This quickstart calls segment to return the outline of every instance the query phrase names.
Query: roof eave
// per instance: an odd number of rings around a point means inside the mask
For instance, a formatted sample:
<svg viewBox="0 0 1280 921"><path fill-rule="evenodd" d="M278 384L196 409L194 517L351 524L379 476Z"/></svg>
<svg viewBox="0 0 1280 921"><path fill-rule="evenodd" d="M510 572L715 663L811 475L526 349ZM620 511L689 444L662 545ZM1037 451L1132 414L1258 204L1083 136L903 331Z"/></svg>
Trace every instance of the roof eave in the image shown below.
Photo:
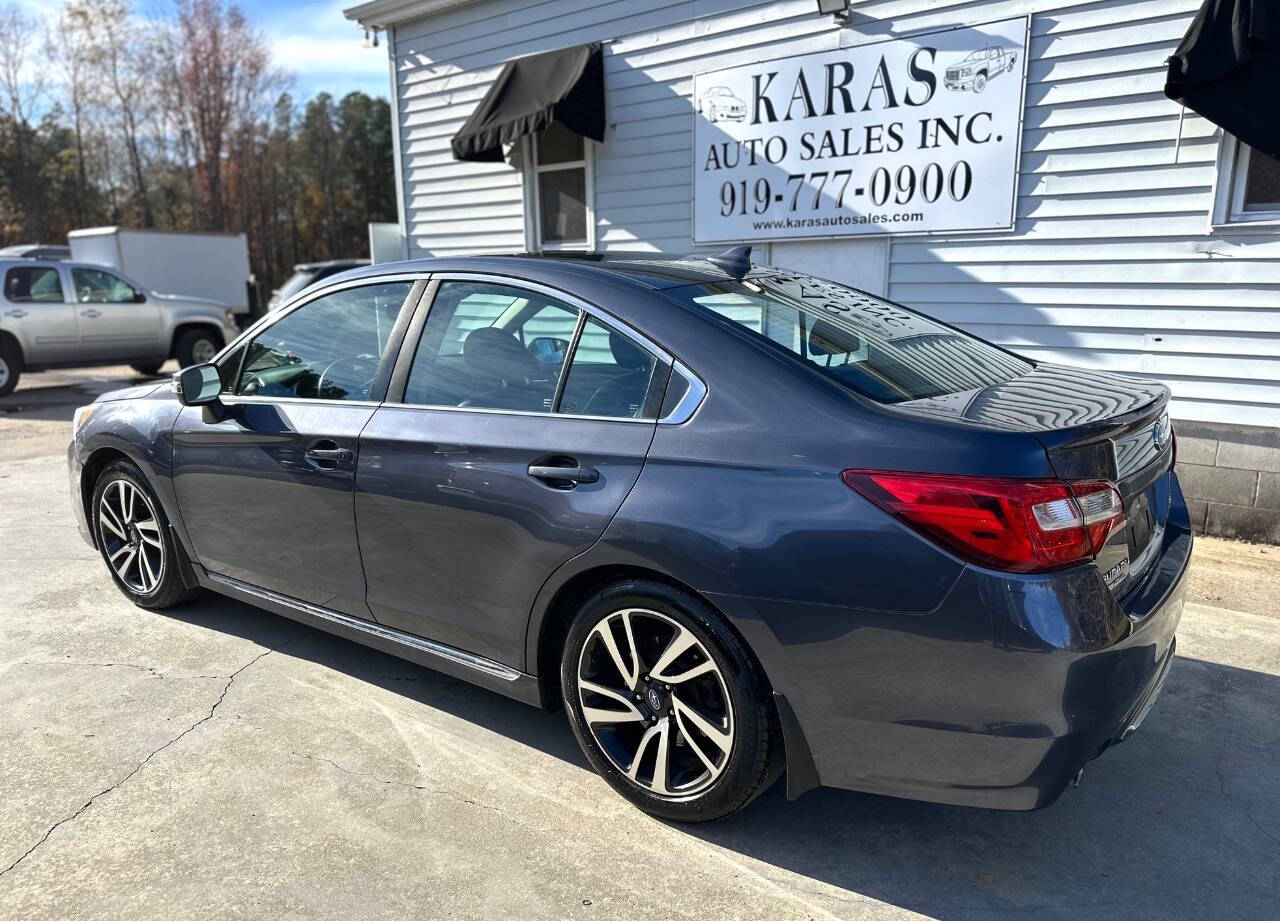
<svg viewBox="0 0 1280 921"><path fill-rule="evenodd" d="M479 0L373 0L343 10L344 16L367 29L385 29L409 20L430 16L454 8L479 2Z"/></svg>

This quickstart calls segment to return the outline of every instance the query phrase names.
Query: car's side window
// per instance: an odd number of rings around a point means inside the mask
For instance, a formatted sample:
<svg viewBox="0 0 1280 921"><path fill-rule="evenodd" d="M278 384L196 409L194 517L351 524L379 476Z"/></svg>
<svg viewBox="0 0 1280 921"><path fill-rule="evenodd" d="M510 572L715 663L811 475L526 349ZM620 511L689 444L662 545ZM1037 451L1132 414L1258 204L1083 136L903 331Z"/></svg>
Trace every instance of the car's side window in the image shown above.
<svg viewBox="0 0 1280 921"><path fill-rule="evenodd" d="M554 299L524 289L482 282L446 281L441 285L434 300L414 358L403 402L419 405L542 412L551 412L568 349L579 319L579 310Z"/></svg>
<svg viewBox="0 0 1280 921"><path fill-rule="evenodd" d="M285 397L351 401L368 399L381 360L397 318L413 285L409 280L342 290L313 300L292 311L259 333L247 348L235 393L239 395Z"/></svg>
<svg viewBox="0 0 1280 921"><path fill-rule="evenodd" d="M5 277L4 286L5 297L10 301L19 303L32 302L63 302L64 298L61 281L57 269L50 267L16 267L8 270Z"/></svg>
<svg viewBox="0 0 1280 921"><path fill-rule="evenodd" d="M130 303L137 300L139 292L119 278L107 272L95 269L71 268L72 278L78 301L82 303Z"/></svg>
<svg viewBox="0 0 1280 921"><path fill-rule="evenodd" d="M558 411L564 414L639 419L655 419L658 407L648 398L653 388L655 371L660 366L656 357L624 335L609 328L592 316L585 323L571 363Z"/></svg>

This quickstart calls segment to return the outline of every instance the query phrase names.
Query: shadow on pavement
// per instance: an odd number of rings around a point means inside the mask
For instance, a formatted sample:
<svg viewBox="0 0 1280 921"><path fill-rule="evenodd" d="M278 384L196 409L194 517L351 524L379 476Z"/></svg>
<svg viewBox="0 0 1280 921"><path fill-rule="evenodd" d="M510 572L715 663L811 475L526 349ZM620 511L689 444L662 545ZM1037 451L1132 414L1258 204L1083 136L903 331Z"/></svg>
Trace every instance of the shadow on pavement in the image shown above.
<svg viewBox="0 0 1280 921"><path fill-rule="evenodd" d="M122 375L118 368L70 373L55 372L48 375L34 374L24 378L17 389L7 397L0 398L0 426L6 419L70 422L77 407L91 402L102 393L146 383L167 381L167 376L147 377L125 369Z"/></svg>
<svg viewBox="0 0 1280 921"><path fill-rule="evenodd" d="M1280 864L1280 678L1193 659L1178 659L1160 700L1138 735L1088 766L1081 789L1069 790L1054 807L1032 813L1007 813L926 804L823 788L789 804L779 783L739 815L708 826L675 826L705 841L848 891L852 916L875 906L871 899L941 919L1032 915L1038 918L1231 919L1276 918ZM302 657L467 720L580 767L587 766L561 713L548 714L431 671L224 598L210 596L166 614L176 619L271 646L287 643L287 655Z"/></svg>

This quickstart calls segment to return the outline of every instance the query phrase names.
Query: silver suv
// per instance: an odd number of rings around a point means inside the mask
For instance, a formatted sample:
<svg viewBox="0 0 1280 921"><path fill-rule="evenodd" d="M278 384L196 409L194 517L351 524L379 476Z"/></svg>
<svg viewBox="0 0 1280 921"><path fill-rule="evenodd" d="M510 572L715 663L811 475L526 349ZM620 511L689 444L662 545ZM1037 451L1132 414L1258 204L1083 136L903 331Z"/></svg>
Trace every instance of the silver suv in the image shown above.
<svg viewBox="0 0 1280 921"><path fill-rule="evenodd" d="M112 268L82 263L0 259L0 397L9 394L16 386L21 372L109 364L128 364L141 374L155 374L167 359L176 357L182 367L209 361L238 332L234 315L225 304L205 299L158 294L143 288Z"/></svg>

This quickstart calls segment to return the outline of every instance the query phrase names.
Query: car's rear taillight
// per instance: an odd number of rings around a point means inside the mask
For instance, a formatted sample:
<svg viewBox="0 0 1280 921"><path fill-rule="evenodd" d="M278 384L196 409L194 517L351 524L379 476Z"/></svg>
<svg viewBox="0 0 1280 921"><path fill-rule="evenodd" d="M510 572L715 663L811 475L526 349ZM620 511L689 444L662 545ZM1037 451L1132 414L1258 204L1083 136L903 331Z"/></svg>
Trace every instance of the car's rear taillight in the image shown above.
<svg viewBox="0 0 1280 921"><path fill-rule="evenodd" d="M893 516L950 548L962 557L985 566L1016 572L1046 571L1092 559L1110 536L1126 519L1121 498L1113 484L1097 481L1075 482L978 477L863 470L849 470L842 473L845 483Z"/></svg>

